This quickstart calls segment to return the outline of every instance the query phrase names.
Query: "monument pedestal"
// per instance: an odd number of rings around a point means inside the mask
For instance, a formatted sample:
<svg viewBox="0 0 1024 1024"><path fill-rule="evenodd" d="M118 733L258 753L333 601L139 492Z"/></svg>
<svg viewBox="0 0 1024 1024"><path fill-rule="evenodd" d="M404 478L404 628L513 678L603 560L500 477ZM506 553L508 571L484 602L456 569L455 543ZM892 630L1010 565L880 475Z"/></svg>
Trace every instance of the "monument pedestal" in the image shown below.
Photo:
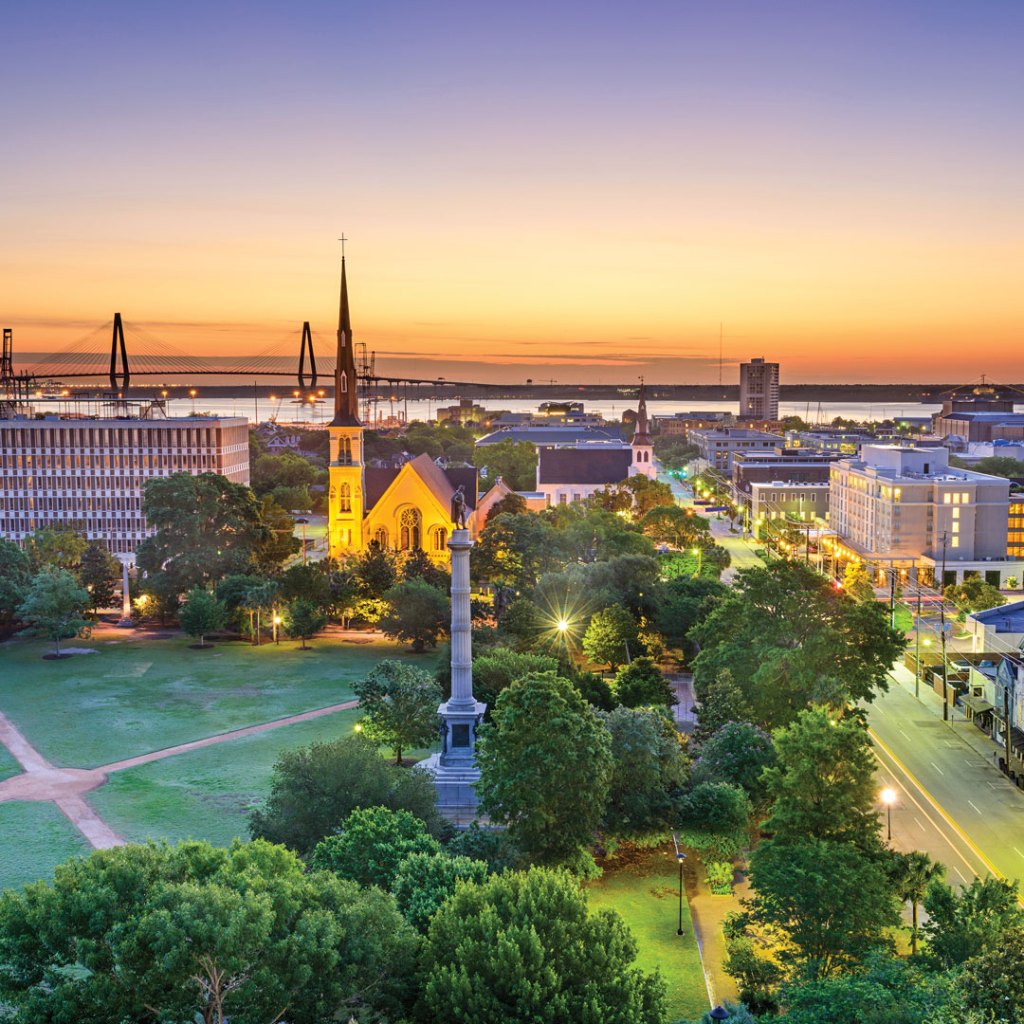
<svg viewBox="0 0 1024 1024"><path fill-rule="evenodd" d="M454 529L448 544L452 562L451 698L438 707L443 750L420 763L421 769L431 773L437 790L439 807L447 809L471 809L476 807L475 785L480 775L475 762L476 731L487 706L475 700L472 691L472 668L469 555L474 544L467 529Z"/></svg>

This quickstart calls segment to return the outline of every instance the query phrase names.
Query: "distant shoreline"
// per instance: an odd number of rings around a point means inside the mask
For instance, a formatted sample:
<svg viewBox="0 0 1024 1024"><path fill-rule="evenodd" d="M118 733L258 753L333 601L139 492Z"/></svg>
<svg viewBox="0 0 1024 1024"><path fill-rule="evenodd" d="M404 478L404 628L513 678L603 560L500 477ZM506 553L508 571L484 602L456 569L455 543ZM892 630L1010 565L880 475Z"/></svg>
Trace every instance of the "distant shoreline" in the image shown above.
<svg viewBox="0 0 1024 1024"><path fill-rule="evenodd" d="M390 394L435 401L477 399L493 403L500 400L577 401L623 398L636 395L637 386L550 384L454 384L431 382L419 384L378 384L377 393L383 400ZM780 400L791 402L921 402L939 404L953 391L971 385L945 383L929 384L896 384L782 383L780 387ZM186 396L193 385L207 398L240 398L283 396L298 389L298 382L283 380L277 384L202 383L175 385L132 385L122 393L125 399L150 399L160 397L163 390L176 400ZM662 384L647 382L647 395L650 400L690 401L698 405L702 401L738 401L739 385L695 384ZM75 396L110 396L110 387L72 385ZM315 388L329 396L333 394L332 380L320 377ZM1024 384L1004 385L999 390L1018 390L1024 403ZM313 390L307 381L304 392Z"/></svg>

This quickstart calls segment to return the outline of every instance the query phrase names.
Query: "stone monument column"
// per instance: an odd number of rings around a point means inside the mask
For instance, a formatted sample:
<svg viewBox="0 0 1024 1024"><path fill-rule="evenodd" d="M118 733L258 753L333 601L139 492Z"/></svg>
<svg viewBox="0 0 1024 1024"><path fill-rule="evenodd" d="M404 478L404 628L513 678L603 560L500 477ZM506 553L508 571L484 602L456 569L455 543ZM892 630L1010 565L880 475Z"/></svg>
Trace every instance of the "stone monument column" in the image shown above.
<svg viewBox="0 0 1024 1024"><path fill-rule="evenodd" d="M122 617L118 625L124 627L129 627L133 625L129 583L129 567L126 560L122 564Z"/></svg>
<svg viewBox="0 0 1024 1024"><path fill-rule="evenodd" d="M472 652L470 598L470 552L474 544L466 528L453 529L448 545L451 555L451 698L438 707L443 751L422 762L422 768L433 773L440 808L471 809L476 806L475 782L480 778L475 762L476 731L487 706L475 700L472 690Z"/></svg>

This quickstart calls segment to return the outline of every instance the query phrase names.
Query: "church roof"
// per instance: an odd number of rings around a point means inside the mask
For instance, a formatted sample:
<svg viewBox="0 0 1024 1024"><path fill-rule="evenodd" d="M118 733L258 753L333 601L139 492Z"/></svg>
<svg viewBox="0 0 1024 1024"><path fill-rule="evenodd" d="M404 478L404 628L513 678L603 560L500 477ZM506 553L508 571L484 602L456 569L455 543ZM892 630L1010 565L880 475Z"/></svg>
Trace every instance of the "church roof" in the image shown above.
<svg viewBox="0 0 1024 1024"><path fill-rule="evenodd" d="M553 448L541 447L538 451L538 484L589 484L598 485L619 483L627 478L632 461L632 450L627 446L612 448Z"/></svg>
<svg viewBox="0 0 1024 1024"><path fill-rule="evenodd" d="M464 489L467 508L472 509L477 505L477 470L473 467L458 467L442 470L426 453L417 456L401 467L365 467L366 511L373 509L401 472L407 468L421 479L442 507L448 507L455 490L461 483Z"/></svg>

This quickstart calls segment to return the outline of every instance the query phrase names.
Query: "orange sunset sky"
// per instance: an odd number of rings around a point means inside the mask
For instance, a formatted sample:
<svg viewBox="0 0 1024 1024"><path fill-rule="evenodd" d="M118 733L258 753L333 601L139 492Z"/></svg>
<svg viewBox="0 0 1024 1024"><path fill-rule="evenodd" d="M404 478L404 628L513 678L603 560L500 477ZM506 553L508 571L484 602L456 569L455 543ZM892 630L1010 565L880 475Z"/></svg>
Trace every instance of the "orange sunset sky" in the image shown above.
<svg viewBox="0 0 1024 1024"><path fill-rule="evenodd" d="M4 13L10 93L1 113L7 154L0 168L0 317L21 353L64 349L121 311L126 322L189 353L242 354L297 345L300 323L310 319L322 351L331 345L337 312L338 234L346 233L355 336L376 351L379 371L495 381L554 378L562 382L716 382L719 324L724 324L725 380L735 381L734 362L759 354L782 362L784 381L1024 380L1022 63L1017 52L1024 16L1018 4L740 4L523 4L504 11L477 4L295 5L28 5Z"/></svg>

